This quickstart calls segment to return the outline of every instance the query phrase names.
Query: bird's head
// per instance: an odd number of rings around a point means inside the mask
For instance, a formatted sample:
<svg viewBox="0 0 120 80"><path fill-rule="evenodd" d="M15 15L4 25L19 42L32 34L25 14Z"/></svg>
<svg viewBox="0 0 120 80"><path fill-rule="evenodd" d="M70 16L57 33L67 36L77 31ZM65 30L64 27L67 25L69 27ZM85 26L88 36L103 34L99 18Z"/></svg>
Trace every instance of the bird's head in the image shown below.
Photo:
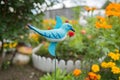
<svg viewBox="0 0 120 80"><path fill-rule="evenodd" d="M71 27L73 26L68 23L64 23L62 26L63 29L67 31L72 30L74 32L76 31Z"/></svg>

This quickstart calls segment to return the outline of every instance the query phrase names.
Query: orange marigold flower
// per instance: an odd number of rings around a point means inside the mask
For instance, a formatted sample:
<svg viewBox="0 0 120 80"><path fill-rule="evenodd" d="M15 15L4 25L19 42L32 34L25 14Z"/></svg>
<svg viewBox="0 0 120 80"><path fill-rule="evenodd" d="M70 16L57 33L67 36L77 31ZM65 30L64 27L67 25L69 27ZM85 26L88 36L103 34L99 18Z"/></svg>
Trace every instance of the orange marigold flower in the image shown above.
<svg viewBox="0 0 120 80"><path fill-rule="evenodd" d="M90 78L88 77L86 77L85 80L90 80Z"/></svg>
<svg viewBox="0 0 120 80"><path fill-rule="evenodd" d="M101 28L101 24L98 22L95 23L96 28Z"/></svg>
<svg viewBox="0 0 120 80"><path fill-rule="evenodd" d="M97 16L98 21L95 23L96 28L101 28L108 29L112 28L112 26L108 24L105 18L100 16Z"/></svg>
<svg viewBox="0 0 120 80"><path fill-rule="evenodd" d="M89 12L89 11L93 9L89 8L91 7L85 6L85 10Z"/></svg>
<svg viewBox="0 0 120 80"><path fill-rule="evenodd" d="M120 12L120 4L118 3L110 3L106 8L106 15L109 16L120 16L120 13L117 12Z"/></svg>
<svg viewBox="0 0 120 80"><path fill-rule="evenodd" d="M88 75L90 79L91 80L97 80L97 74L96 74L93 72L89 72Z"/></svg>
<svg viewBox="0 0 120 80"><path fill-rule="evenodd" d="M92 7L92 10L96 10L97 8L96 7Z"/></svg>
<svg viewBox="0 0 120 80"><path fill-rule="evenodd" d="M76 69L73 71L73 75L77 77L78 76L82 73L80 69Z"/></svg>
<svg viewBox="0 0 120 80"><path fill-rule="evenodd" d="M113 27L110 25L105 25L104 28L107 29L111 29Z"/></svg>
<svg viewBox="0 0 120 80"><path fill-rule="evenodd" d="M107 20L105 18L101 16L97 16L97 19L101 22L103 22Z"/></svg>

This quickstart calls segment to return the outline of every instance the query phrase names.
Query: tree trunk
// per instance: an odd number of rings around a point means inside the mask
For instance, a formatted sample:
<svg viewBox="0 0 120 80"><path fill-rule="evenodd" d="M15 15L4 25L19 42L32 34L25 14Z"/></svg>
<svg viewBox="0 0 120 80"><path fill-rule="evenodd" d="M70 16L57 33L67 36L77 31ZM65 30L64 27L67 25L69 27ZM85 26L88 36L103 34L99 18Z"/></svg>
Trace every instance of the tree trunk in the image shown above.
<svg viewBox="0 0 120 80"><path fill-rule="evenodd" d="M3 49L5 48L3 46L4 42L2 38L0 41L1 41L1 45L0 54L0 70L1 70L4 57L3 55L4 55Z"/></svg>

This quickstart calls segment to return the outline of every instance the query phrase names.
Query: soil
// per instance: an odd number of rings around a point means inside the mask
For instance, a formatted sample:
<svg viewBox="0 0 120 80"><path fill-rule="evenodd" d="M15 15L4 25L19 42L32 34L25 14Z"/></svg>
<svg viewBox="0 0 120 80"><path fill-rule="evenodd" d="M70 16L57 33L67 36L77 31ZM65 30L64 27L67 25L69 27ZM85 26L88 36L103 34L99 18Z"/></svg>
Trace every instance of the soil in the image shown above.
<svg viewBox="0 0 120 80"><path fill-rule="evenodd" d="M0 80L39 80L39 78L45 74L45 73L41 71L36 69L32 66L28 64L29 65L19 66L15 66L15 65L8 67L9 68L5 70L1 70L0 73Z"/></svg>
<svg viewBox="0 0 120 80"><path fill-rule="evenodd" d="M39 78L45 74L45 73L39 70L35 69L32 65L32 63L28 63L30 64L22 65L6 65L7 67L6 68L1 70L0 68L0 80L39 80ZM4 61L10 60L11 56L11 54L7 54L9 55L6 55ZM0 62L1 60L1 54L0 56Z"/></svg>

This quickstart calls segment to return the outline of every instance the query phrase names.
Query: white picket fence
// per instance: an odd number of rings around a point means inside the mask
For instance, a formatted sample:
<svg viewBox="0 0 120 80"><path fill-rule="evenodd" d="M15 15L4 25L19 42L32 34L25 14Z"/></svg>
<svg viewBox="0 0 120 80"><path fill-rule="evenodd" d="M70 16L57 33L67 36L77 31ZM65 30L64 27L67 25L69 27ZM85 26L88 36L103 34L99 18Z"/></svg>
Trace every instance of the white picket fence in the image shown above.
<svg viewBox="0 0 120 80"><path fill-rule="evenodd" d="M33 65L34 67L44 72L53 72L55 69L55 59L48 58L39 56L34 53L32 55ZM57 68L62 69L64 71L69 72L75 69L76 68L78 68L79 70L81 62L80 60L76 60L75 62L71 60L66 61L64 60L59 60L59 62L56 58L56 64Z"/></svg>
<svg viewBox="0 0 120 80"><path fill-rule="evenodd" d="M52 59L48 57L49 58L43 57L42 57L39 55L35 54L40 48L43 44L39 44L38 46L33 49L33 50L32 56L33 66L39 70L43 71L44 72L51 72L55 71L55 59ZM60 60L56 59L56 67L64 71L69 72L70 72L77 68L78 69L80 69L82 64L83 66L84 64L84 68L89 67L90 67L88 63L90 62L87 62L87 65L85 61L82 61L78 60L74 61L70 60L66 61L62 59ZM98 59L98 60L100 63L104 60L105 56L103 56L103 57Z"/></svg>

